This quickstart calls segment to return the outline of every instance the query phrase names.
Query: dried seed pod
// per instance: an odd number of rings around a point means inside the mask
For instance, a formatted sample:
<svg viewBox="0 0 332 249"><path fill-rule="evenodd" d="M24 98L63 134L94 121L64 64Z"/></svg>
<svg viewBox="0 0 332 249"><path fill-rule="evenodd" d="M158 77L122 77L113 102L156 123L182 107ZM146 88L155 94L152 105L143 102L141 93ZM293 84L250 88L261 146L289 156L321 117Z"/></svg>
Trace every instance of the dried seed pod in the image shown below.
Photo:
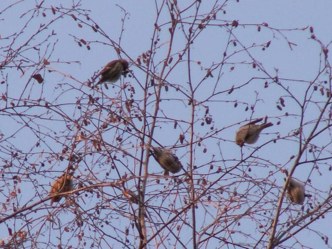
<svg viewBox="0 0 332 249"><path fill-rule="evenodd" d="M293 203L301 205L304 203L305 195L305 190L304 185L300 182L292 178L291 178L287 189L287 193L289 198Z"/></svg>
<svg viewBox="0 0 332 249"><path fill-rule="evenodd" d="M236 133L236 144L242 147L244 144L245 143L250 144L254 144L258 140L260 133L263 129L267 128L274 125L271 123L264 123L259 125L255 123L262 121L264 119L260 118L240 127L238 131Z"/></svg>
<svg viewBox="0 0 332 249"><path fill-rule="evenodd" d="M117 81L120 77L122 75L126 76L126 75L128 72L129 65L127 61L123 59L118 59L120 60L114 60L110 62L103 68L99 74L101 77L98 83L96 84L99 84L107 82L113 83Z"/></svg>
<svg viewBox="0 0 332 249"><path fill-rule="evenodd" d="M52 198L51 199L51 204L54 202L59 202L61 199L63 197L58 195L58 194L70 191L73 189L73 183L72 176L66 173L65 173L56 180L53 183L49 194Z"/></svg>
<svg viewBox="0 0 332 249"><path fill-rule="evenodd" d="M155 159L165 171L165 175L166 174L169 172L174 173L178 173L181 169L183 167L177 156L172 153L171 150L163 148L157 147L152 147L151 153Z"/></svg>

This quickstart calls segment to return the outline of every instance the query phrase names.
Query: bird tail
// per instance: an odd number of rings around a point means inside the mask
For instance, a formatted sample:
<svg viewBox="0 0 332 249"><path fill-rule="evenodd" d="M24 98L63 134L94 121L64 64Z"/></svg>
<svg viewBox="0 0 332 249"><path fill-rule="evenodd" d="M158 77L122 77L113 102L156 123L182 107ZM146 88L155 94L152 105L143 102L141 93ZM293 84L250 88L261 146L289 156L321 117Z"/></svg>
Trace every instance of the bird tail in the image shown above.
<svg viewBox="0 0 332 249"><path fill-rule="evenodd" d="M261 126L262 130L269 127L273 126L273 123L269 122L269 123L262 124Z"/></svg>
<svg viewBox="0 0 332 249"><path fill-rule="evenodd" d="M260 119L256 119L246 124L246 125L250 125L255 124L263 120L263 118L258 118Z"/></svg>

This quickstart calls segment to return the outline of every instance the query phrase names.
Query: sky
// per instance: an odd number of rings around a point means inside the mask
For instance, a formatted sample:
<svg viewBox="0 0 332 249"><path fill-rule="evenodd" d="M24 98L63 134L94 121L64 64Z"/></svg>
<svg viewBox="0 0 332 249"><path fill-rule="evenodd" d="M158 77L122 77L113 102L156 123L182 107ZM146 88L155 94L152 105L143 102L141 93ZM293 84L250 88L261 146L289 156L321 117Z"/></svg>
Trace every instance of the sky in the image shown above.
<svg viewBox="0 0 332 249"><path fill-rule="evenodd" d="M289 158L298 153L298 141L293 137L286 137L299 128L300 116L299 104L289 97L286 90L294 94L300 100L304 98L309 81L329 89L324 82L328 77L323 73L317 77L317 73L322 67L321 45L329 47L332 37L330 9L332 5L331 1L264 1L260 0L244 1L202 1L201 14L207 14L214 3L224 4L225 13L218 12L216 20L199 34L191 46L191 74L187 73L188 68L185 60L179 61L174 68L166 68L168 82L182 90L177 92L172 86L168 91L163 91L163 98L160 104L160 119L155 132L155 140L167 147L173 147L185 167L189 167L188 146L182 146L178 140L179 134L185 134L185 142L189 141L189 126L191 111L184 93L190 93L189 81L197 89L195 99L203 104L197 106L194 140L205 137L200 147L196 142L194 162L198 169L197 180L204 175L210 184L221 177L209 171L207 165L213 164L225 171L238 163L240 159L252 155L243 165L224 177L217 185L227 190L223 196L210 190L215 202L211 203L202 198L203 204L198 209L204 219L198 219L198 226L204 227L222 208L222 201L227 201L234 189L245 197L245 191L250 189L248 196L254 199L266 191L261 189L266 178L273 189L266 200L277 199L285 177L280 168L290 169L293 161ZM71 118L81 118L87 115L74 104L80 97L86 105L86 92L102 98L103 104L116 111L115 98L125 99L131 94L119 91L124 84L134 85L137 103L143 104L143 87L147 78L144 66L137 65L137 58L150 50L156 15L156 6L154 1L102 1L49 1L43 5L46 9L36 13L27 27L23 28L38 1L20 1L0 15L0 34L1 62L8 54L4 47L12 42L16 32L22 31L11 47L15 50L40 28L40 23L48 23L60 14L53 15L49 6L61 6L68 8L79 3L79 10L85 9L92 20L99 25L105 36L93 31L88 20L79 28L79 22L68 16L59 19L46 30L37 33L18 57L31 67L22 73L14 62L1 71L1 77L7 80L7 84L0 85L0 91L15 100L21 97L37 104L40 97L42 105L48 101ZM50 182L66 168L67 162L59 162L55 155L60 152L74 134L72 123L62 120L60 115L45 112L43 108L22 108L27 116L43 113L45 118L36 121L43 142L40 148L35 147L39 137L24 126L23 120L4 114L0 116L4 125L1 130L5 139L0 153L3 165L7 164L11 144L24 153L35 152L29 158L29 163L39 165L43 162L47 164L46 168L20 168L21 160L14 161L15 170L7 172L3 169L7 179L11 173L32 174L21 185L23 193L17 200L17 205L31 204L43 198L49 190ZM85 83L117 55L110 41L120 44L123 50L121 56L131 62L132 78L126 78L108 89L91 91ZM174 186L172 182L159 177L161 170L154 164L148 171L152 174L147 193L154 202L181 208L187 195L185 187ZM328 160L324 160L319 166L319 170L312 171L312 164L307 164L294 172L294 177L307 183L306 188L310 194L316 194L309 200L316 204L326 195L331 186ZM275 125L262 133L259 142L263 147L247 146L241 150L234 142L234 134L240 125L251 119L267 116ZM93 153L76 173L82 177L77 181L98 183L119 178L113 171L108 177L107 158ZM161 28L159 45L154 52L154 73L159 76L170 44L168 11L163 11L157 23ZM305 109L305 132L307 136L326 98L310 92L317 103L309 102ZM325 149L315 155L305 154L307 159L329 157L331 149L329 130L313 140L313 144ZM305 230L295 237L309 248L326 248L319 234ZM42 215L62 213L63 223L71 224L71 213L55 209L41 212L33 228L47 227L48 234L52 234L52 226L43 222ZM171 55L175 61L186 45L180 25L173 40ZM121 145L121 149L139 157L139 147L132 135ZM170 194L170 200L163 202L162 198L152 195L164 189L154 183L155 179L161 179L162 186L169 191L176 189L183 195ZM121 158L118 163L130 165L120 170L121 174L128 173L138 174L139 162ZM311 230L320 228L328 237L332 236L329 226L331 215L310 226ZM117 144L115 137L123 135L118 129L111 129L103 134L103 138L111 144ZM78 201L90 212L95 206L95 196L91 193ZM4 202L13 185L4 179L1 186L6 189L0 197L0 203ZM39 69L44 79L43 85L30 79L33 69ZM252 232L251 220L243 219L240 229L244 234ZM125 210L131 215L131 207L122 201L114 203L114 210ZM299 206L290 206L291 211L281 218L295 217L301 213ZM37 50L31 49L50 33L52 29L55 33ZM98 115L84 105L83 110L91 112L92 123L99 126ZM285 90L268 79L266 72L273 77L278 75ZM191 9L183 12L183 19L190 24L194 13ZM213 121L211 125L203 124L206 106ZM122 195L118 189L105 190L111 199ZM241 180L245 171L250 179L255 179L261 184L246 183ZM220 242L216 239L201 248L219 248ZM281 112L277 107L281 96L285 99L286 105ZM235 20L240 24L229 33L231 28L224 25ZM177 234L188 236L187 245L190 249L190 233L184 229ZM45 69L37 63L46 57L50 63ZM155 99L150 97L148 113L152 115ZM159 248L174 244L174 237L169 234L169 241ZM314 33L321 43L312 39L309 27L313 27ZM4 9L12 1L1 1L0 10ZM243 200L240 212L252 204ZM210 78L205 77L208 68L215 68ZM261 67L252 68L253 55ZM239 40L236 45L226 45L229 39ZM81 143L78 150L94 150ZM127 187L133 188L139 180L129 181ZM3 101L0 106L9 112L8 103ZM84 44L78 45L80 38L88 42L89 49ZM233 86L240 87L231 94L226 94ZM175 130L173 119L179 119L179 127ZM119 214L114 211L109 217L119 219ZM0 225L0 231L8 231L4 227L13 222ZM187 2L178 1L181 8L185 9ZM226 50L229 58L220 64ZM106 242L111 247L117 245L115 240ZM241 48L253 46L249 54ZM0 239L8 237L8 233L0 233ZM99 116L103 118L107 117L106 109ZM293 248L301 248L292 239ZM270 45L263 50L263 45L270 41ZM239 240L247 238L243 235L237 235ZM274 144L273 140L278 137L282 138ZM36 188L38 195L29 190ZM259 24L262 28L260 32L256 31ZM86 163L99 162L95 166ZM40 209L49 207L45 203ZM283 208L290 202L284 201ZM185 219L192 219L188 213ZM92 131L92 125L86 129ZM250 173L244 167L250 167ZM266 81L270 85L265 88ZM130 223L126 220L124 226ZM155 1L160 5L162 1Z"/></svg>

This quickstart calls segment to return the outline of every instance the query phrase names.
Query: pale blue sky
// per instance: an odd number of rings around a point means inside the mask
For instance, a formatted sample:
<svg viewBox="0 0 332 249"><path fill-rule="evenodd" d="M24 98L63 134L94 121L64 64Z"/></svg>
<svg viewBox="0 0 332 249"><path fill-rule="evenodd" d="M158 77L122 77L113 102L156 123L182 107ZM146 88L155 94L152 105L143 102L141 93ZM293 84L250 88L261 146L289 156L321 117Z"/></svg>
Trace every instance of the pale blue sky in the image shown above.
<svg viewBox="0 0 332 249"><path fill-rule="evenodd" d="M283 31L289 41L297 45L290 49L285 39L277 32L262 28L261 32L257 32L256 24L268 23L270 27L278 29L288 29L314 27L315 36L326 46L332 41L332 28L331 1L285 1L242 0L238 3L230 0L225 6L226 14L218 14L216 23L226 21L238 20L240 24L234 32L239 40L246 46L272 41L267 51L256 49L251 52L262 63L269 74L275 76L277 69L280 78L295 79L282 82L301 98L304 93L303 85L295 80L311 81L315 79L320 65L319 55L320 45L311 39L309 29L302 31ZM51 101L62 91L57 84L64 83L76 84L66 74L70 75L82 82L86 81L109 61L116 58L116 54L106 38L86 27L80 29L74 21L68 17L52 26L57 34L52 40L58 40L49 67L62 73L44 73L45 83L39 85L34 82L30 82L24 94L25 98L36 99L40 96ZM239 104L238 108L233 107L235 100L254 104L257 90L259 99L253 117L269 116L271 121L276 124L281 114L286 111L299 114L299 110L295 103L286 98L287 108L281 113L276 107L276 101L286 93L274 86L264 88L264 80L253 80L250 85L230 95L221 94L211 99L209 105L215 128L222 130L215 136L224 138L220 146L214 138L204 141L202 148L196 148L198 152L195 165L203 165L211 160L213 154L217 155L218 163L224 167L231 167L234 163L232 159L240 160L240 149L234 143L234 134L240 123L251 118L251 111L244 112L245 105ZM117 4L128 12L121 46L129 58L122 54L124 58L135 61L138 56L150 49L155 19L155 2L150 0L134 1L103 1L82 1L82 8L91 10L89 15L105 32L110 38L117 42L121 29L121 20L123 13ZM229 33L226 27L208 27L192 46L193 80L197 85L206 75L205 70L221 60ZM277 167L291 168L292 162L288 159L298 151L297 143L289 140L279 140L277 144L271 143L258 151L255 156L271 160L272 168L253 168L251 174L252 178L265 179L272 170L273 174L269 179L276 186L283 186L283 175ZM252 77L267 77L260 71L252 70L251 65L239 65L240 62L251 62L250 56L243 52L231 58L228 62L236 63L235 70L230 70L232 64L224 66L218 87L220 91L230 89L232 85L242 84ZM35 6L35 1L25 1L4 14L0 18L0 36L5 37L23 25L18 15ZM271 127L261 136L260 143L268 142L279 135L283 137L298 128L299 119L283 117L281 124ZM190 121L190 110L185 101L162 101L161 108L169 117ZM15 99L19 96L28 81L29 72L23 76L15 69L8 69L2 73L8 75L10 95ZM175 145L180 131L173 132L173 122L156 130L155 137L159 143L169 146ZM312 175L312 186L308 185L309 192L313 193L315 188L328 192L331 177L326 167L321 169L323 176ZM184 63L170 73L167 79L170 83L178 85L188 91L188 76L185 72L186 68ZM320 237L305 230L295 237L309 248L324 248ZM211 94L213 87L218 80L217 69L213 77L205 81L196 95L197 100L201 101ZM155 64L164 58L169 40L167 28L161 35L161 48L157 51ZM331 237L330 220L332 215L328 215L309 227L318 227ZM36 144L36 137L28 133L27 139L21 139L15 145L24 151ZM48 10L47 17L33 20L29 29L24 30L24 37L37 30L39 23L53 18L52 13ZM1 117L6 126L0 129L7 136L17 130L16 124L6 117ZM46 175L41 181L42 188L38 190L42 196L47 193L50 181L55 177ZM69 91L63 93L57 103L75 103L75 96ZM302 181L307 181L311 167L302 167L301 173L298 169L294 175ZM331 152L330 136L320 136L315 143L327 146L326 153ZM64 123L44 121L45 129L63 130ZM90 41L91 50L79 46L74 41L73 36ZM187 148L180 148L176 152L185 166L188 162ZM174 54L183 48L184 40L180 33L175 39ZM134 64L131 68L138 80L144 82L146 75ZM202 0L202 13L207 13L214 1ZM208 126L200 127L197 122L197 136L203 136L210 131ZM308 121L318 115L318 108L310 107L307 114ZM182 94L172 89L163 96L175 98L183 98ZM66 166L66 162L50 168L55 171L62 171ZM39 54L30 51L26 55L39 61ZM103 89L108 96L113 96L117 86L108 90ZM163 24L169 17L163 12L158 24ZM149 173L161 173L159 168L149 167ZM242 152L247 156L254 149L245 147ZM249 234L251 226L243 224L241 228ZM78 63L69 64L57 63L58 58L61 61L73 61ZM218 241L213 241L208 248L218 248ZM4 8L11 1L1 1L0 9ZM63 6L70 6L78 1L69 2L62 1ZM57 5L59 1L48 1L46 6ZM60 144L54 144L53 151L61 150ZM21 37L14 45L15 49L25 38ZM125 82L136 83L134 79L126 78L121 84ZM200 153L205 146L209 149L207 154ZM62 108L72 114L71 106ZM245 186L239 184L230 185L240 189ZM5 85L0 85L0 91L5 92ZM17 137L24 136L25 132L18 132ZM140 98L142 93L137 90L136 97ZM238 46L228 51L234 51L242 47ZM155 190L155 186L151 185L151 194ZM27 195L20 200L28 199L32 198ZM7 41L3 40L0 45L4 46ZM33 44L38 41L33 39L29 44ZM156 65L156 74L161 67ZM296 206L292 206L296 211L301 209ZM2 61L4 52L0 50ZM37 155L35 163L40 163ZM0 226L0 236L4 228ZM131 169L137 174L137 168ZM201 66L194 62L201 61ZM285 201L283 208L289 204ZM216 178L212 175L210 181ZM274 189L273 194L279 193Z"/></svg>

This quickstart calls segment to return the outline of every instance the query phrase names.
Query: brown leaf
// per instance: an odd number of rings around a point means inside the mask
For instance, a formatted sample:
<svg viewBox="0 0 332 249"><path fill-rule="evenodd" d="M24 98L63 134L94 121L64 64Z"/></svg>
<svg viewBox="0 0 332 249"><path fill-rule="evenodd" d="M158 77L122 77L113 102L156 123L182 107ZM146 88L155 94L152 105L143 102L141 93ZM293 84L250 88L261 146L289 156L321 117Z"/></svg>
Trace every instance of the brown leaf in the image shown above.
<svg viewBox="0 0 332 249"><path fill-rule="evenodd" d="M55 16L56 12L56 10L52 5L51 7L52 12Z"/></svg>
<svg viewBox="0 0 332 249"><path fill-rule="evenodd" d="M40 74L35 74L32 76L33 79L34 77L35 81L36 79L39 84L43 83L44 80Z"/></svg>
<svg viewBox="0 0 332 249"><path fill-rule="evenodd" d="M271 43L271 41L269 41L266 43L266 47L269 47Z"/></svg>
<svg viewBox="0 0 332 249"><path fill-rule="evenodd" d="M101 151L101 144L99 140L92 140L93 145L94 147L98 152Z"/></svg>
<svg viewBox="0 0 332 249"><path fill-rule="evenodd" d="M180 134L179 136L179 140L182 145L183 143L185 138L184 134Z"/></svg>
<svg viewBox="0 0 332 249"><path fill-rule="evenodd" d="M236 28L239 24L240 23L236 20L233 20L232 24L231 25Z"/></svg>
<svg viewBox="0 0 332 249"><path fill-rule="evenodd" d="M77 17L73 14L71 14L71 17L76 21L77 21Z"/></svg>
<svg viewBox="0 0 332 249"><path fill-rule="evenodd" d="M128 112L130 113L132 108L133 100L132 99L130 100L126 100L125 105Z"/></svg>
<svg viewBox="0 0 332 249"><path fill-rule="evenodd" d="M234 90L234 84L228 92L228 94L231 94Z"/></svg>
<svg viewBox="0 0 332 249"><path fill-rule="evenodd" d="M280 99L280 103L282 107L285 107L285 102L283 98L281 96Z"/></svg>

